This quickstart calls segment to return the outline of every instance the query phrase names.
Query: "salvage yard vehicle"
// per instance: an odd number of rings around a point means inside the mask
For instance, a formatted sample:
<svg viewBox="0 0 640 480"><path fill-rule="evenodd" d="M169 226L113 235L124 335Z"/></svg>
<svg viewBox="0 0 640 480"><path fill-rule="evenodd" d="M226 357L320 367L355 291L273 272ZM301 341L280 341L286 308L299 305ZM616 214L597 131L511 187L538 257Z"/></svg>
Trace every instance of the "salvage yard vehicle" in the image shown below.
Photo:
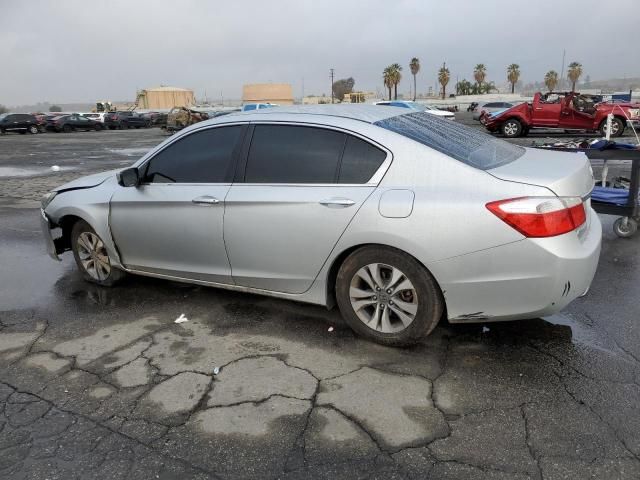
<svg viewBox="0 0 640 480"><path fill-rule="evenodd" d="M85 117L78 114L72 114L70 115L65 115L48 118L47 123L47 130L58 132L63 132L68 133L74 131L82 130L87 131L91 130L100 131L104 128L102 123Z"/></svg>
<svg viewBox="0 0 640 480"><path fill-rule="evenodd" d="M347 323L362 336L387 345L410 345L431 332L442 318L459 323L534 318L559 311L589 288L598 262L602 234L600 221L589 204L594 181L586 156L523 148L454 122L411 109L350 104L286 107L231 114L195 124L160 144L128 168L86 176L56 188L42 199L41 222L49 253L54 258L71 250L84 279L108 287L130 273L272 296L333 307L336 303Z"/></svg>
<svg viewBox="0 0 640 480"><path fill-rule="evenodd" d="M433 115L451 120L455 120L455 114L449 111L441 110L437 108L430 105L411 101L401 101L395 100L393 101L383 101L375 102L374 106L375 105L384 106L388 106L412 109L416 111L422 111Z"/></svg>
<svg viewBox="0 0 640 480"><path fill-rule="evenodd" d="M181 130L189 126L207 119L209 118L208 114L205 112L192 109L185 107L173 107L167 115L166 124L164 128L169 132L173 132Z"/></svg>
<svg viewBox="0 0 640 480"><path fill-rule="evenodd" d="M36 134L40 132L38 121L34 115L26 114L5 113L0 115L0 133L15 132L23 134L27 133Z"/></svg>
<svg viewBox="0 0 640 480"><path fill-rule="evenodd" d="M481 123L491 132L500 132L506 137L517 137L523 135L527 135L532 128L556 128L574 130L586 130L606 135L607 116L611 113L613 117L610 135L613 137L622 136L628 121L632 122L640 120L640 104L609 102L595 103L590 95L582 95L576 92L550 92L545 94L536 93L531 103L523 103L496 114L486 113L482 114L480 118Z"/></svg>
<svg viewBox="0 0 640 480"><path fill-rule="evenodd" d="M105 127L112 129L145 128L150 127L150 121L135 112L129 111L119 111L117 112L109 112L104 117L104 123Z"/></svg>
<svg viewBox="0 0 640 480"><path fill-rule="evenodd" d="M512 108L514 104L507 102L489 102L477 107L473 109L473 120L479 120L483 113L493 113L500 112L507 109Z"/></svg>

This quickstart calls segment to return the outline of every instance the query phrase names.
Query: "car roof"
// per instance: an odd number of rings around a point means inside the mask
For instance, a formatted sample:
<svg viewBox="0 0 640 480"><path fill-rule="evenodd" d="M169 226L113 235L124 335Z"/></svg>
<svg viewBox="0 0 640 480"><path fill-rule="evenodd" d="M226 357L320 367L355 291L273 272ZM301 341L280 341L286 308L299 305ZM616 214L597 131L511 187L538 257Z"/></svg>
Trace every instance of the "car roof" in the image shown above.
<svg viewBox="0 0 640 480"><path fill-rule="evenodd" d="M406 108L396 107L389 107L383 108L373 105L351 104L332 104L327 105L297 105L273 107L271 108L246 112L234 112L224 117L226 122L233 118L244 118L253 120L268 119L275 116L282 115L313 115L325 117L335 117L352 119L368 123L374 123L389 118L409 113Z"/></svg>

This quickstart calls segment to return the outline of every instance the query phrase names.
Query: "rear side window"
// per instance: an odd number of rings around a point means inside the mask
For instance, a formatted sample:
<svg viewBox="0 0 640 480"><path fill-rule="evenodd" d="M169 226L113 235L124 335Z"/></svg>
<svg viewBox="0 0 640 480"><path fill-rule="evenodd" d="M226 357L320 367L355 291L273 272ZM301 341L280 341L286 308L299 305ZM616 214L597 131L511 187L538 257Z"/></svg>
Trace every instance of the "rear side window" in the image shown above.
<svg viewBox="0 0 640 480"><path fill-rule="evenodd" d="M339 161L344 147L345 139L345 134L331 130L300 126L268 125L257 125L254 130L245 173L245 182L250 183L335 183Z"/></svg>
<svg viewBox="0 0 640 480"><path fill-rule="evenodd" d="M386 152L357 137L348 136L340 168L339 179L339 183L344 184L358 184L367 183L383 163L386 157Z"/></svg>
<svg viewBox="0 0 640 480"><path fill-rule="evenodd" d="M388 118L374 123L376 125L409 138L462 162L479 169L486 170L510 163L522 156L525 152L524 148L493 137L488 134L452 121L443 119L425 112L417 112Z"/></svg>
<svg viewBox="0 0 640 480"><path fill-rule="evenodd" d="M189 135L168 146L149 161L145 177L145 183L223 183L231 180L233 167L233 152L239 140L242 130L242 126L231 126L208 129L196 132Z"/></svg>

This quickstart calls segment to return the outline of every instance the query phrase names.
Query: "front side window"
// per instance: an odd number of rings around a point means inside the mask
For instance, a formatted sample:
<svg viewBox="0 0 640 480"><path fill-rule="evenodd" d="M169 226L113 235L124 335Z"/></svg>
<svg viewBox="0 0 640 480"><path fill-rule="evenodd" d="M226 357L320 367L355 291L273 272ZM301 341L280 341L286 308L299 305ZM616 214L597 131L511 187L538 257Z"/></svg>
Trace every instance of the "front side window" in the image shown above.
<svg viewBox="0 0 640 480"><path fill-rule="evenodd" d="M144 183L223 183L231 180L233 165L233 152L241 136L242 126L229 126L208 129L195 132L175 142L160 152L148 162L144 179Z"/></svg>
<svg viewBox="0 0 640 480"><path fill-rule="evenodd" d="M257 125L254 130L245 173L245 182L250 183L335 183L340 159L345 143L345 134L331 130L311 127L282 125Z"/></svg>

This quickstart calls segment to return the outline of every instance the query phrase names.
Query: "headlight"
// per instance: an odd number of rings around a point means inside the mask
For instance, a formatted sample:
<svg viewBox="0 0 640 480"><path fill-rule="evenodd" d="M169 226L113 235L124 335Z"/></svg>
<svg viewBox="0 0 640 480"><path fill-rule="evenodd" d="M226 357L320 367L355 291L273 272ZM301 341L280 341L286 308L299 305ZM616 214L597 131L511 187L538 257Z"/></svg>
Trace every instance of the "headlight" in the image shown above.
<svg viewBox="0 0 640 480"><path fill-rule="evenodd" d="M46 208L51 202L55 197L58 193L54 191L53 191L46 193L41 199L41 205L42 209L46 209Z"/></svg>

